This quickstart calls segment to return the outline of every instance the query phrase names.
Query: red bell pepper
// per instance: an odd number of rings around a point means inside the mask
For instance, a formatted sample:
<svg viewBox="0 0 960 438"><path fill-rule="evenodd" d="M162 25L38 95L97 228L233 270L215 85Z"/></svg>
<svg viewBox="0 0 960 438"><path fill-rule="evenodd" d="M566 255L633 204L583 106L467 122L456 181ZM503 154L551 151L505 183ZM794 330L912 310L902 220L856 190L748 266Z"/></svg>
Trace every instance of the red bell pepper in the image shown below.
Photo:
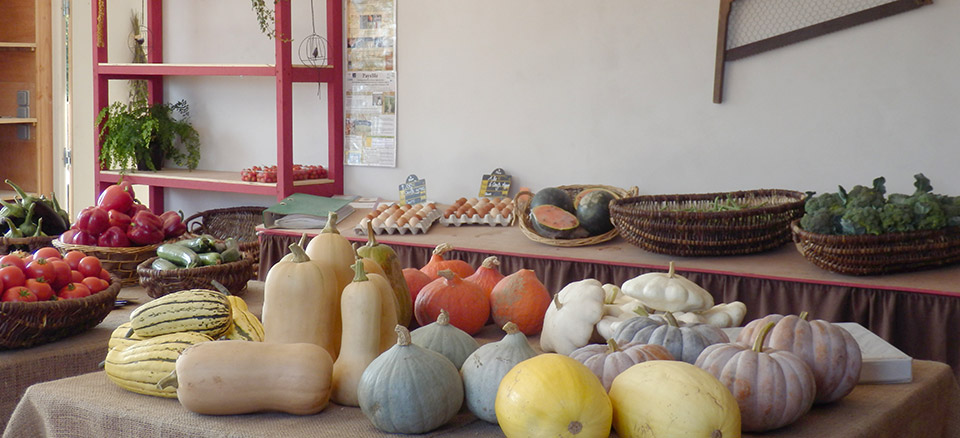
<svg viewBox="0 0 960 438"><path fill-rule="evenodd" d="M94 236L98 236L110 226L109 216L106 210L99 207L87 207L81 211L77 217L76 224L78 229L83 232L86 232Z"/></svg>
<svg viewBox="0 0 960 438"><path fill-rule="evenodd" d="M144 210L149 211L149 208L146 206L137 202L135 202L126 213L128 216L132 217L136 215L139 211Z"/></svg>
<svg viewBox="0 0 960 438"><path fill-rule="evenodd" d="M171 238L180 236L186 232L186 224L183 222L182 213L173 211L167 211L160 215L163 223L162 228L164 232L165 238Z"/></svg>
<svg viewBox="0 0 960 438"><path fill-rule="evenodd" d="M108 214L109 219L109 223L111 227L118 227L124 230L128 229L132 221L132 218L126 214L118 210L110 210Z"/></svg>
<svg viewBox="0 0 960 438"><path fill-rule="evenodd" d="M160 217L148 210L143 210L137 212L132 218L132 225L141 226L149 226L155 228L161 229L163 225L163 221Z"/></svg>
<svg viewBox="0 0 960 438"><path fill-rule="evenodd" d="M127 232L127 236L131 242L137 245L150 245L160 243L164 238L163 224L159 217L147 210L137 212L132 219L131 225Z"/></svg>
<svg viewBox="0 0 960 438"><path fill-rule="evenodd" d="M97 246L98 241L97 237L87 232L83 231L78 231L73 237L73 243L80 245Z"/></svg>
<svg viewBox="0 0 960 438"><path fill-rule="evenodd" d="M131 193L126 190L120 185L114 184L106 188L99 196L97 202L97 206L107 211L116 210L122 212L128 211L134 203L134 198Z"/></svg>
<svg viewBox="0 0 960 438"><path fill-rule="evenodd" d="M100 235L97 244L98 246L107 247L129 247L131 242L126 233L121 227L116 226L112 226Z"/></svg>

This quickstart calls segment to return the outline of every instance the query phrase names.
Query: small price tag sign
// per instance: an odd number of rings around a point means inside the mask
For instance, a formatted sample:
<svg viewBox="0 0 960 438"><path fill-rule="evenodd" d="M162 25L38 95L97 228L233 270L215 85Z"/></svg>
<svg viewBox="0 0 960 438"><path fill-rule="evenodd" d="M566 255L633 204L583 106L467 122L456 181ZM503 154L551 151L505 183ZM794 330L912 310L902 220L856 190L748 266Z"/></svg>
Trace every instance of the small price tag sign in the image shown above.
<svg viewBox="0 0 960 438"><path fill-rule="evenodd" d="M479 197L508 197L512 180L512 175L506 175L504 170L501 168L497 168L490 174L484 174L481 183L479 193Z"/></svg>
<svg viewBox="0 0 960 438"><path fill-rule="evenodd" d="M419 179L415 174L411 174L406 179L405 183L399 185L399 202L401 205L406 204L410 204L412 205L426 202L427 198L426 189L426 179Z"/></svg>

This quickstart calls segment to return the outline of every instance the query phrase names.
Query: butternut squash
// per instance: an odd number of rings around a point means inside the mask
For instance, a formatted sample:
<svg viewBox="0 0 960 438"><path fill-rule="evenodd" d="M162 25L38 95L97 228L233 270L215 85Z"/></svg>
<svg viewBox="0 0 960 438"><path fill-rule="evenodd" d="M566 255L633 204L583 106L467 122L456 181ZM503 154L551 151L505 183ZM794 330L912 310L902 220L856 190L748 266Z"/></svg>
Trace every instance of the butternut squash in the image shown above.
<svg viewBox="0 0 960 438"><path fill-rule="evenodd" d="M286 261L280 261L269 270L264 282L264 301L262 311L262 322L264 330L264 342L277 343L297 343L304 342L317 344L327 350L335 358L339 350L340 328L336 323L339 306L335 275L329 267L312 262L309 257L297 243L289 246L294 257Z"/></svg>
<svg viewBox="0 0 960 438"><path fill-rule="evenodd" d="M175 386L177 399L189 411L209 415L230 415L269 411L283 412L298 415L317 414L328 405L330 400L333 360L327 351L315 344L309 343L272 344L237 340L222 340L197 344L185 350L176 361L175 371L158 383L160 387Z"/></svg>
<svg viewBox="0 0 960 438"><path fill-rule="evenodd" d="M394 290L390 283L384 276L374 273L367 273L368 279L374 283L380 292L381 298L380 329L379 334L380 338L379 349L381 353L393 346L396 342L395 328L398 324L397 314L395 302Z"/></svg>
<svg viewBox="0 0 960 438"><path fill-rule="evenodd" d="M402 271L402 266L395 251L387 245L378 243L375 236L371 223L367 222L367 229L368 243L357 249L357 253L362 257L373 260L382 268L384 277L389 281L394 295L395 303L394 309L397 314L397 319L401 325L409 326L413 315L413 307L408 287Z"/></svg>
<svg viewBox="0 0 960 438"><path fill-rule="evenodd" d="M354 263L355 278L345 289L341 298L342 333L340 354L334 363L332 376L333 388L331 398L337 404L348 406L359 406L357 391L361 376L366 368L380 353L380 330L382 306L381 291L367 276L362 263Z"/></svg>
<svg viewBox="0 0 960 438"><path fill-rule="evenodd" d="M355 261L355 253L351 243L339 233L336 224L338 218L336 212L330 212L326 223L321 232L312 238L306 246L305 251L312 260L318 263L326 264L334 270L337 280L338 291L342 291L352 281L353 273L351 266Z"/></svg>

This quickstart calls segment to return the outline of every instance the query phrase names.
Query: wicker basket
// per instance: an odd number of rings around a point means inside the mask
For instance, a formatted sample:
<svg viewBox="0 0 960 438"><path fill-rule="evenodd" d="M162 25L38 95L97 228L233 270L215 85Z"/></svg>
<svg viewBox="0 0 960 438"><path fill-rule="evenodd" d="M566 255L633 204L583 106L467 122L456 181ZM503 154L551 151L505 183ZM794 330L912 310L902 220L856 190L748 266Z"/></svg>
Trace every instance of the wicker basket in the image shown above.
<svg viewBox="0 0 960 438"><path fill-rule="evenodd" d="M252 278L251 266L254 260L246 253L243 259L235 262L192 268L161 270L152 269L151 264L157 257L152 257L142 262L137 269L140 284L146 291L149 296L156 298L177 291L198 288L217 290L211 280L216 280L229 290L231 294L240 296L245 292L248 281Z"/></svg>
<svg viewBox="0 0 960 438"><path fill-rule="evenodd" d="M8 349L25 348L55 341L85 331L98 325L115 307L115 300L121 288L121 282L115 277L108 288L85 298L38 302L0 302L0 349Z"/></svg>
<svg viewBox="0 0 960 438"><path fill-rule="evenodd" d="M529 202L534 193L522 192L515 197L518 201L516 215L522 233L531 240L543 244L561 247L575 247L592 245L608 241L616 237L618 233L616 228L604 234L576 239L556 239L544 237L535 232L529 218ZM639 188L635 187L627 190L611 186L593 184L595 185L567 185L558 187L574 197L584 190L590 188L600 188L605 189L613 193L617 199L633 196L637 194ZM521 194L528 195L521 203Z"/></svg>
<svg viewBox="0 0 960 438"><path fill-rule="evenodd" d="M156 250L159 244L153 245L130 247L105 247L62 243L59 238L53 241L53 245L63 253L73 250L77 250L100 259L102 267L115 276L119 278L123 286L129 286L138 284L137 266L144 261L156 255Z"/></svg>
<svg viewBox="0 0 960 438"><path fill-rule="evenodd" d="M257 225L263 223L263 212L267 207L255 206L243 206L202 211L188 217L185 221L189 233L196 235L208 234L218 239L235 238L240 244L240 250L252 256L252 278L256 278L259 270L260 248L257 234L255 229Z"/></svg>
<svg viewBox="0 0 960 438"><path fill-rule="evenodd" d="M780 246L789 241L791 236L790 222L802 216L806 196L803 192L769 189L718 193L640 196L616 200L611 203L611 218L621 235L629 242L651 252L680 256L715 256L748 254L769 250ZM716 211L684 211L709 206L718 199L725 200L729 199L752 207L738 210Z"/></svg>
<svg viewBox="0 0 960 438"><path fill-rule="evenodd" d="M12 238L0 237L0 254L8 254L14 251L19 250L26 251L31 253L40 248L53 246L52 242L59 236L38 236L36 237Z"/></svg>
<svg viewBox="0 0 960 438"><path fill-rule="evenodd" d="M809 232L802 229L797 219L791 223L794 242L798 250L805 258L821 268L847 275L875 275L935 268L960 261L960 227L951 227L938 230L930 230L874 235L849 236L843 235L828 235Z"/></svg>

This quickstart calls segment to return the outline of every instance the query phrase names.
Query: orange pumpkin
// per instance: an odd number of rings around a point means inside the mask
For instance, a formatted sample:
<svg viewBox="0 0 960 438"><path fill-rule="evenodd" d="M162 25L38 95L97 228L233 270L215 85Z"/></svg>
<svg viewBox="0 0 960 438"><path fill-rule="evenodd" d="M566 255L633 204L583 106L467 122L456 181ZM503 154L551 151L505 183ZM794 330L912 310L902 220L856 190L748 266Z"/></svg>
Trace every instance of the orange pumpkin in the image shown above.
<svg viewBox="0 0 960 438"><path fill-rule="evenodd" d="M472 275L464 278L467 281L473 282L482 288L487 296L489 297L493 289L505 276L498 270L500 263L496 256L490 256L485 259Z"/></svg>
<svg viewBox="0 0 960 438"><path fill-rule="evenodd" d="M502 326L510 321L514 322L525 335L529 336L539 334L542 329L545 312L551 303L551 295L533 271L528 269L522 269L503 278L493 289L490 296L490 306L493 319L498 326Z"/></svg>
<svg viewBox="0 0 960 438"><path fill-rule="evenodd" d="M428 275L431 279L435 279L439 277L439 271L447 269L451 270L462 278L468 277L474 273L474 268L465 261L453 259L448 260L444 258L444 254L454 249L452 246L446 243L440 243L434 250L431 258L426 265L421 268L421 271Z"/></svg>
<svg viewBox="0 0 960 438"><path fill-rule="evenodd" d="M477 333L486 323L490 314L490 308L489 301L481 288L473 283L465 281L451 270L440 270L440 277L422 288L417 297L414 307L415 318L422 327L437 320L442 308L449 312L449 323L471 335Z"/></svg>
<svg viewBox="0 0 960 438"><path fill-rule="evenodd" d="M433 279L428 276L419 269L415 268L404 268L402 272L407 283L411 298L411 304L415 303L417 295L423 287L430 283Z"/></svg>

